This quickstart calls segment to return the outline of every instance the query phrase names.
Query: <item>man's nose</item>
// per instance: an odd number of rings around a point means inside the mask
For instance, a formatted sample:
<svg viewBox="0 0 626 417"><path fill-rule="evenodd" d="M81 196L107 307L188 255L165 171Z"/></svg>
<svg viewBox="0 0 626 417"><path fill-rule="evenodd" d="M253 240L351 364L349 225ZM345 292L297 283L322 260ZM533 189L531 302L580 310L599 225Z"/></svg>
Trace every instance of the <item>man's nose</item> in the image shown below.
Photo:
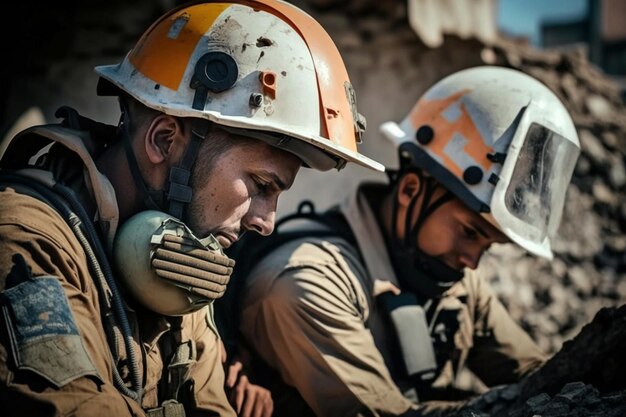
<svg viewBox="0 0 626 417"><path fill-rule="evenodd" d="M276 204L259 204L253 206L248 214L243 218L243 226L248 230L252 230L264 236L271 234L274 229L275 224L276 208Z"/></svg>
<svg viewBox="0 0 626 417"><path fill-rule="evenodd" d="M459 258L460 263L462 264L464 268L466 267L470 269L476 269L479 263L481 257L485 249L480 246L476 245L474 248L474 246L466 247L463 251Z"/></svg>
<svg viewBox="0 0 626 417"><path fill-rule="evenodd" d="M247 224L245 224L246 229L254 231L264 236L267 236L271 234L274 228L274 216L270 219L264 219L258 216L253 216Z"/></svg>

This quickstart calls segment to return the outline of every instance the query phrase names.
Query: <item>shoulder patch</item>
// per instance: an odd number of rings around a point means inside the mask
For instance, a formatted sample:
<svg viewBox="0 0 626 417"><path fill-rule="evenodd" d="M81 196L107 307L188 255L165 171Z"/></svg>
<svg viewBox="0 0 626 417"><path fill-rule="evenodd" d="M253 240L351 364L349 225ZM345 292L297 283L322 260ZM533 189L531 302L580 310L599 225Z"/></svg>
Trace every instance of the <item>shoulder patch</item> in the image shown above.
<svg viewBox="0 0 626 417"><path fill-rule="evenodd" d="M66 296L59 280L52 276L43 276L29 279L2 292L2 311L11 343L15 363L18 369L31 371L45 378L58 388L81 376L90 375L99 376L84 346Z"/></svg>

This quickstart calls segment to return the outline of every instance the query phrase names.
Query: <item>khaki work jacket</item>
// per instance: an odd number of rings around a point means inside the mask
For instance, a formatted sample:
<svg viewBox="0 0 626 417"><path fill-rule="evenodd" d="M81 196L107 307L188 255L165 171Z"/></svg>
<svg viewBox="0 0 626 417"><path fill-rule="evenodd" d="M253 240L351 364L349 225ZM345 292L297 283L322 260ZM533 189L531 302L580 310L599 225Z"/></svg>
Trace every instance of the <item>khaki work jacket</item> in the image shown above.
<svg viewBox="0 0 626 417"><path fill-rule="evenodd" d="M161 339L172 336L170 320L124 303L130 324L133 347L136 353L144 392L141 404L120 393L113 384L113 369L117 366L123 379L130 386L128 371L128 353L120 336L118 346L119 360L114 364L101 317L102 297L95 283L82 246L65 221L54 208L36 198L15 191L14 187L8 186L0 190L0 289L1 293L0 348L0 416L145 416L143 409L159 407L158 384L165 375ZM72 188L80 192L99 225L106 223L104 238L107 247L111 247L117 223L117 202L110 182L98 172L87 147L93 148L72 130L51 126L32 128L29 134L53 140L68 159L55 164L54 176L78 179ZM207 308L185 316L177 327L176 336L182 342L194 340L197 350L197 362L191 367L190 377L193 381L190 396L195 407L186 409L186 416L235 415L224 393L224 374L218 346L219 340L209 312ZM17 264L15 254L20 254L30 272L26 273Z"/></svg>
<svg viewBox="0 0 626 417"><path fill-rule="evenodd" d="M383 237L364 194L360 190L340 207L358 243L358 249L341 238L309 238L289 242L268 255L251 271L243 290L240 329L245 341L290 386L295 388L317 416L400 415L417 405L409 399L412 386L404 377L398 363L398 353L392 347L395 337L392 329L375 303L376 289L399 285L385 248ZM457 372L465 364L489 386L513 382L545 361L544 356L527 334L512 320L485 282L476 272L470 271L438 301L430 324L432 336L442 339L440 322L445 318L444 340L449 342L435 345L440 370L431 388L443 388L452 385ZM277 411L284 401L274 392ZM288 410L279 415L292 415Z"/></svg>

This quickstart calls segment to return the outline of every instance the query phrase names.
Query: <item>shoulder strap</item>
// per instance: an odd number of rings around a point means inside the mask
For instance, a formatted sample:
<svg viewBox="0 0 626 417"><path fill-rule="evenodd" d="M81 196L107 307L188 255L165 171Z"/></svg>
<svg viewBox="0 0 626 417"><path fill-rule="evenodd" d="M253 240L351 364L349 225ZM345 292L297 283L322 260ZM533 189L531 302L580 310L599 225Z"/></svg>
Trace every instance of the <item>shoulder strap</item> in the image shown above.
<svg viewBox="0 0 626 417"><path fill-rule="evenodd" d="M110 254L119 219L119 215L115 192L110 182L98 169L92 157L93 147L105 148L106 144L104 137L108 135L115 135L115 128L84 118L70 108L60 108L57 115L66 119L60 124L33 126L23 131L0 145L0 169L16 171L32 167L31 160L48 146L59 146L66 149L78 158L84 166L97 205L98 223L105 237L106 249ZM77 124L82 130L76 130L69 126Z"/></svg>
<svg viewBox="0 0 626 417"><path fill-rule="evenodd" d="M93 279L98 291L102 305L103 324L107 334L110 350L113 355L113 360L117 363L117 342L114 338L115 333L112 329L119 325L124 341L130 369L132 388L127 387L116 366L113 366L113 381L117 389L127 396L141 403L142 389L142 378L140 374L129 322L122 301L121 295L112 274L112 269L94 225L75 195L72 190L60 184L47 184L32 176L17 172L0 170L0 189L8 185L20 192L40 200L54 208L61 216L80 243L85 253Z"/></svg>
<svg viewBox="0 0 626 417"><path fill-rule="evenodd" d="M332 236L342 238L355 244L355 238L344 216L334 207L323 213L316 212L314 205L310 200L305 200L299 204L297 211L282 218L277 222L273 233L268 236L262 236L258 234L248 234L231 248L228 253L237 263L234 273L246 275L251 267L271 251L290 241L306 237L327 237ZM307 226L295 227L298 221L307 223ZM316 222L319 227L310 227Z"/></svg>
<svg viewBox="0 0 626 417"><path fill-rule="evenodd" d="M334 207L323 213L316 212L314 205L310 200L305 200L299 204L296 212L285 216L278 220L273 233L268 236L262 236L256 233L247 234L230 248L225 253L236 261L226 295L215 302L215 315L218 327L230 357L236 349L237 339L237 332L240 310L239 306L241 293L248 275L252 268L262 259L275 249L291 241L307 237L339 237L356 244L356 240L346 220L339 210Z"/></svg>
<svg viewBox="0 0 626 417"><path fill-rule="evenodd" d="M273 233L267 237L255 233L247 234L229 250L228 255L236 261L232 281L241 283L253 267L265 256L278 247L296 239L318 237L339 237L355 244L355 239L347 222L339 210L332 208L323 213L316 212L314 205L310 200L305 200L299 204L297 211L282 218L277 222ZM303 225L297 227L298 221ZM316 223L318 227L311 227Z"/></svg>
<svg viewBox="0 0 626 417"><path fill-rule="evenodd" d="M189 379L191 370L197 361L197 353L195 340L183 340L182 333L182 317L172 317L167 319L171 325L170 331L158 341L164 365L163 375L158 384L158 396L161 406L146 410L147 417L185 417L185 405L192 405L187 395L185 387L194 382Z"/></svg>

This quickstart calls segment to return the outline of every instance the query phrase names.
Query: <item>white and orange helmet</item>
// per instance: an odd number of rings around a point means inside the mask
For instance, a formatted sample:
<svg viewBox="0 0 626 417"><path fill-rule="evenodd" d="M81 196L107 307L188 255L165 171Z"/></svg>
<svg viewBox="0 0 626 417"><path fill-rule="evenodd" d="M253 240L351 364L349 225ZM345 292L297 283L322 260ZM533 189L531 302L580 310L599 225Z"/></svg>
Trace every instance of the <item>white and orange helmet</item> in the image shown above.
<svg viewBox="0 0 626 417"><path fill-rule="evenodd" d="M515 242L530 252L546 258L553 257L549 238L555 234L561 219L567 186L571 178L580 150L578 135L572 120L564 105L550 89L537 80L519 71L502 67L482 66L459 71L443 79L427 90L401 124L386 122L380 128L382 133L399 147L401 169L419 168L429 174L472 209L482 215Z"/></svg>
<svg viewBox="0 0 626 417"><path fill-rule="evenodd" d="M152 25L120 64L96 67L96 71L101 77L147 106L170 115L207 119L220 125L263 140L298 155L307 166L321 170L340 169L348 162L383 171L383 166L358 152L357 147L365 126L365 120L357 112L355 95L342 59L334 43L324 29L310 16L298 8L280 0L228 0L191 3L168 12Z"/></svg>

